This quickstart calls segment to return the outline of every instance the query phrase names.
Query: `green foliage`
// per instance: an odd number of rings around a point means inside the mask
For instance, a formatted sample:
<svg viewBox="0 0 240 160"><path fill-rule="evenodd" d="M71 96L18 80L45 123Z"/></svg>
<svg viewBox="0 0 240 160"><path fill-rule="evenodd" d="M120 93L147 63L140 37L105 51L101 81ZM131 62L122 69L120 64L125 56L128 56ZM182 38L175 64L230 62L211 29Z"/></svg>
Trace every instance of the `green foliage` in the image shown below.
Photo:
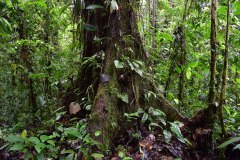
<svg viewBox="0 0 240 160"><path fill-rule="evenodd" d="M46 2L42 0L36 1L7 1L1 2L0 8L0 44L0 53L1 57L0 60L1 66L5 66L1 69L0 84L2 85L2 89L0 93L1 101L1 109L4 113L0 116L0 120L6 124L10 125L19 123L23 126L33 122L33 119L38 119L39 121L52 111L63 94L62 92L68 87L70 83L69 79L77 74L77 68L73 67L79 62L79 57L76 53L79 48L77 45L71 45L71 33L68 28L71 28L71 20L67 18L71 15L71 10L66 2L58 2L56 1ZM33 82L33 87L36 99L36 106L33 107L39 112L35 113L30 112L32 107L28 100L30 91L29 84L30 78ZM28 59L32 69L27 66L20 55L20 51L23 46L28 47ZM19 37L20 27L23 27L24 38L20 39Z"/></svg>
<svg viewBox="0 0 240 160"><path fill-rule="evenodd" d="M65 157L73 160L79 151L88 159L99 159L103 157L104 147L92 140L86 130L86 123L82 121L69 126L58 122L66 115L66 111L61 111L61 99L69 87L77 84L76 79L80 76L84 77L86 75L79 75L79 69L88 69L93 68L100 71L104 65L105 55L104 50L99 53L95 53L90 57L83 57L84 43L83 38L85 32L91 32L94 37L94 47L104 43L111 37L100 37L100 33L96 24L90 22L99 20L95 19L86 20L84 16L79 14L85 9L92 15L101 10L106 14L118 9L121 11L121 1L106 0L103 6L96 4L85 5L82 0L76 0L75 6L69 1L53 0L49 1L39 0L6 0L0 2L0 86L0 107L1 111L0 120L0 138L4 137L9 144L8 148L13 152L19 151L24 153L26 159L34 158L39 159ZM174 1L174 6L167 0L155 1L155 17L152 16L153 11L152 1L141 0L139 4L131 3L130 8L137 12L138 26L142 42L146 53L150 58L146 60L141 59L140 54L138 59L133 59L134 48L139 46L132 45L121 50L118 47L120 58L113 61L117 71L136 74L141 78L150 80L182 114L190 117L195 114L197 110L204 108L208 105L209 73L210 46L209 42L210 30L210 5L202 1L188 1L187 8L184 7L184 1ZM239 106L240 94L240 37L239 23L240 25L240 5L239 0L233 0L231 6L230 14L229 43L229 56L226 99L224 107L224 121L227 130L238 134L240 122ZM184 138L180 130L181 125L177 122L167 122L165 114L153 106L147 111L140 109L136 112L124 114L129 121L138 119L152 131L157 129L161 130L166 142L170 143L173 136L183 143L190 144L188 140ZM226 15L227 5L226 1L219 1L217 9L217 53L217 73L216 82L217 96L219 95L223 65L223 54L225 47ZM95 84L88 86L86 97L79 97L79 103L84 110L91 111L94 98ZM115 95L123 102L129 105L131 101L129 93L111 88L110 93ZM184 76L184 99L182 103L178 96L179 88L179 77L182 72ZM185 28L186 44L176 44L181 34L175 32L178 27ZM144 89L144 101L150 102L157 97L156 93ZM123 32L122 40L128 45L137 40ZM180 64L180 58L181 46L186 46L186 59L184 64ZM118 156L123 159L127 159L125 150L119 147ZM36 100L36 107L30 103L31 94L32 89ZM219 146L224 149L229 143L234 143L236 139L232 139ZM103 149L95 153L92 148L96 146ZM76 147L64 148L65 143ZM183 22L183 13L187 12L186 20ZM47 133L47 127L54 129ZM94 136L98 136L102 133L98 131ZM154 17L155 27L151 24ZM60 108L57 112L53 112L55 108ZM110 27L105 26L106 32ZM128 27L135 27L130 23ZM30 89L30 80L33 85ZM28 57L23 57L25 52ZM75 89L73 93L79 93ZM80 142L76 146L75 141ZM120 16L121 20L126 18ZM240 145L236 145L236 150Z"/></svg>
<svg viewBox="0 0 240 160"><path fill-rule="evenodd" d="M184 138L181 132L179 125L181 125L181 123L177 122L171 123L172 122L168 122L170 123L170 128L172 133L177 137L177 139L183 143L185 143L189 145L191 145L191 143L188 139Z"/></svg>
<svg viewBox="0 0 240 160"><path fill-rule="evenodd" d="M55 146L55 142L54 138L56 138L56 135L40 135L40 138L34 136L28 137L25 135L26 133L25 129L20 136L14 135L9 135L4 139L10 143L10 146L9 151L18 151L24 153L25 157L25 159L27 159L35 157L38 159L40 158L38 157L46 157L44 156L51 157L57 157L57 149L59 149ZM50 154L46 153L50 150ZM35 149L36 153L34 151Z"/></svg>
<svg viewBox="0 0 240 160"><path fill-rule="evenodd" d="M67 127L60 124L55 120L59 119L59 116L65 116L64 112L57 112L54 118L47 121L46 124L50 124L54 121L55 126L55 131L50 134L38 133L28 133L32 135L27 137L27 130L22 131L21 135L15 135L11 134L6 136L4 139L9 143L8 148L10 152L15 152L17 151L23 153L25 159L34 158L38 159L49 158L58 158L69 157L70 159L74 159L75 155L80 152L82 153L84 157L88 159L90 158L101 159L104 155L100 152L92 152L92 147L96 146L101 149L102 148L105 152L104 146L95 141L91 139L89 134L87 134L86 126L86 122L81 121L76 123L72 126ZM96 137L102 133L98 130L95 134ZM76 145L77 142L81 145ZM67 146L65 146L67 142Z"/></svg>
<svg viewBox="0 0 240 160"><path fill-rule="evenodd" d="M12 31L12 29L9 23L5 18L1 17L0 18L0 36L3 35L7 35L11 33Z"/></svg>
<svg viewBox="0 0 240 160"><path fill-rule="evenodd" d="M230 144L231 144L235 142L240 141L240 137L237 137L233 138L223 143L216 148L222 149L223 148L224 148ZM239 144L235 146L234 149L239 149Z"/></svg>
<svg viewBox="0 0 240 160"><path fill-rule="evenodd" d="M144 63L141 61L137 60L133 60L126 56L124 56L119 60L115 60L114 63L116 68L119 69L124 69L124 68L129 70L134 71L139 75L142 77L143 77L144 71Z"/></svg>
<svg viewBox="0 0 240 160"><path fill-rule="evenodd" d="M126 154L127 151L125 147L124 149L124 146L119 145L117 149L116 149L118 152L118 157L124 160L132 160L132 158L128 157Z"/></svg>
<svg viewBox="0 0 240 160"><path fill-rule="evenodd" d="M132 121L140 118L142 123L144 124L148 124L148 129L151 131L155 130L153 129L158 129L162 130L163 135L167 143L170 143L171 140L174 135L179 141L188 145L191 145L191 142L186 138L182 135L180 128L183 125L179 122L168 122L166 119L166 115L161 111L157 109L150 107L147 112L140 108L136 112L130 113L125 113L124 116L129 120L127 121ZM170 126L170 130L168 130L167 124L171 125Z"/></svg>

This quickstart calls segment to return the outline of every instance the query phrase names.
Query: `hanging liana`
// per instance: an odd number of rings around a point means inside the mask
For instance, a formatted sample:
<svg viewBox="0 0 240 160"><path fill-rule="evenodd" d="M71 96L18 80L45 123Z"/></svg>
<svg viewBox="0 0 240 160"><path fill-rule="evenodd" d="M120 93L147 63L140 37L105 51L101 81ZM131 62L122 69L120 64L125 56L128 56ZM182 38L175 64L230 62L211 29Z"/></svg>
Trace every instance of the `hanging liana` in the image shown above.
<svg viewBox="0 0 240 160"><path fill-rule="evenodd" d="M119 8L117 2L115 0L111 0L110 11L111 14L114 10L118 10Z"/></svg>

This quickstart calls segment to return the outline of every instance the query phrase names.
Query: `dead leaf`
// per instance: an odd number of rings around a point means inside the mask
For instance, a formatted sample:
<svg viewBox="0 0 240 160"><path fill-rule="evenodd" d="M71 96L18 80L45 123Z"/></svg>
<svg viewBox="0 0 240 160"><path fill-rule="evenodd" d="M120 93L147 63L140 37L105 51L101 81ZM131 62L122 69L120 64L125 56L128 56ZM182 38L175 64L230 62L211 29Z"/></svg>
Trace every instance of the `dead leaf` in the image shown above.
<svg viewBox="0 0 240 160"><path fill-rule="evenodd" d="M71 102L69 106L69 112L71 116L73 114L74 115L78 113L81 109L80 105L78 104L79 103Z"/></svg>
<svg viewBox="0 0 240 160"><path fill-rule="evenodd" d="M151 151L152 147L152 146L155 141L155 136L153 134L149 134L145 139L140 142L139 141L139 146L143 147L143 149L150 149Z"/></svg>

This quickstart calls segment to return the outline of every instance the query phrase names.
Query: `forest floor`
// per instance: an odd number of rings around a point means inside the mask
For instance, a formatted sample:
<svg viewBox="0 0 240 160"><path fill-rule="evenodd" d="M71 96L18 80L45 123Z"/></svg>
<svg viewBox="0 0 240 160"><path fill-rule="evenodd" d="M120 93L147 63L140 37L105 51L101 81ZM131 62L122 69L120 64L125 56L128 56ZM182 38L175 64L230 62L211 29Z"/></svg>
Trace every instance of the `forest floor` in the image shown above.
<svg viewBox="0 0 240 160"><path fill-rule="evenodd" d="M115 138L113 146L111 151L105 152L103 157L100 159L107 160L131 160L129 159L136 160L219 160L223 157L219 151L215 148L211 151L207 151L206 140L209 134L210 130L205 128L199 128L195 129L194 134L188 131L185 126L180 126L181 132L184 138L178 137L182 135L176 135L178 132L176 127L175 135L170 133L166 130L163 130L161 126L149 128L150 124L148 123L141 123L141 119L138 118L131 122L131 127L125 128L123 134L122 134ZM7 146L5 148L6 142L0 140L0 160L18 160L25 159L25 154L21 152L12 151L8 151ZM231 160L240 160L240 151L238 150L232 151L231 145L224 152L222 149L222 155L226 154L224 159ZM66 149L77 148L76 146L81 144L80 140L69 143L62 142L59 140L56 145L62 149ZM76 157L77 160L91 160L78 151ZM91 147L92 152L96 152L101 151L96 145ZM69 119L61 120L60 123L64 124L68 123L69 126L71 119L67 118ZM52 159L65 159L64 155L61 155L61 157ZM49 132L54 132L53 125ZM29 151L34 154L33 150ZM98 160L97 158L94 159Z"/></svg>

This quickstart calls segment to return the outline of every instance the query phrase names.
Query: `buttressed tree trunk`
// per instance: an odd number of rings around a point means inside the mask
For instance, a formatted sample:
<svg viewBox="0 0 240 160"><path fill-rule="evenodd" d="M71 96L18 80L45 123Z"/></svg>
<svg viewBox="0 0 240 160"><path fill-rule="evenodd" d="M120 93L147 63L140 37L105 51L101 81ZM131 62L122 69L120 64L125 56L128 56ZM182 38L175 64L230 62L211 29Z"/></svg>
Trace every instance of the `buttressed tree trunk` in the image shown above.
<svg viewBox="0 0 240 160"><path fill-rule="evenodd" d="M152 80L148 78L147 69L144 65L146 58L137 27L136 18L133 10L136 10L139 0L120 0L117 7L112 8L112 12L110 12L109 6L107 10L101 8L95 9L89 9L89 7L83 11L83 15L85 23L85 27L91 25L97 28L95 31L86 29L84 32L84 46L83 57L90 57L100 53L104 59L101 65L101 69L97 70L93 67L82 67L78 77L77 87L81 92L79 95L80 97L86 95L87 88L92 84L95 91L91 117L89 121L88 130L92 136L96 131L101 131L100 136L94 138L98 141L105 144L109 147L112 139L114 139L124 123L124 113L134 112L139 108L147 109L153 107L160 109L166 113L168 120L178 120L184 122L188 121L188 119L179 114L179 113L164 97L160 92L158 92ZM104 5L105 0L93 1L95 0L85 0L86 7L92 4ZM145 99L144 95L150 91L155 92L158 98ZM72 92L64 99L69 99L69 97L74 97L74 92ZM99 43L94 43L96 38L103 39ZM98 76L97 80L93 79L96 74Z"/></svg>

